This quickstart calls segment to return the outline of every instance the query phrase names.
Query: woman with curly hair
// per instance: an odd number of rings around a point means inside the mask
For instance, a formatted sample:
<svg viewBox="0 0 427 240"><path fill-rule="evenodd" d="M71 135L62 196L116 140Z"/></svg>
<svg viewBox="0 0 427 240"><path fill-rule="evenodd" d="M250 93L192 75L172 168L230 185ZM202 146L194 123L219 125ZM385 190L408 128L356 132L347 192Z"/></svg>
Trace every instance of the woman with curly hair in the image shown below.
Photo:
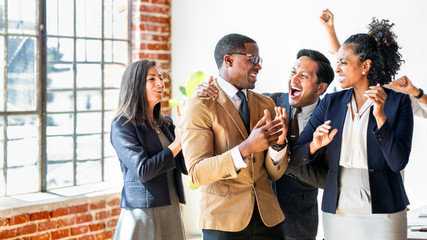
<svg viewBox="0 0 427 240"><path fill-rule="evenodd" d="M336 71L341 87L346 90L326 95L315 111L292 151L291 164L299 166L316 160L318 149L325 148L329 164L329 169L325 185L322 203L324 232L326 240L337 239L406 239L407 232L406 207L409 203L400 174L408 162L411 148L413 125L413 115L411 109L411 102L408 95L384 88L381 86L390 83L402 63L395 35L390 29L394 25L385 20L379 21L374 19L370 25L370 34L356 34L349 37L340 48L337 54L338 61Z"/></svg>

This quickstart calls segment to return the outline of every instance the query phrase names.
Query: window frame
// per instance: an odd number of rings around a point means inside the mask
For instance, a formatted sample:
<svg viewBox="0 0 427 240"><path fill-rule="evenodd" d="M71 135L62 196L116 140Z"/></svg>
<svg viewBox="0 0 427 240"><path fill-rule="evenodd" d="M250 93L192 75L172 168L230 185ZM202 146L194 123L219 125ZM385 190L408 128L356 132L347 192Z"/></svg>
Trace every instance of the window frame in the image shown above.
<svg viewBox="0 0 427 240"><path fill-rule="evenodd" d="M100 0L102 8L101 11L101 36L98 38L77 36L76 27L76 10L77 0L73 0L74 7L73 12L73 36L57 35L48 35L47 30L47 0L35 0L35 4L38 8L35 9L35 30L34 34L17 34L8 32L8 0L4 0L4 32L0 32L0 37L4 38L4 67L3 85L4 95L3 109L0 113L0 116L3 120L3 140L3 171L1 176L5 184L4 194L0 192L0 197L11 196L7 191L8 181L7 177L8 171L7 163L8 161L8 154L7 147L8 143L7 132L7 120L9 116L20 115L18 116L34 115L38 117L38 121L39 127L38 131L39 143L38 149L39 153L38 160L39 180L37 192L48 192L48 187L47 183L48 169L47 142L47 117L49 113L47 110L47 104L48 88L47 83L48 75L47 68L48 64L47 53L48 48L47 43L48 38L68 38L73 39L74 49L74 54L72 62L73 68L73 82L74 80L73 93L74 97L73 110L66 112L74 115L73 132L73 181L72 185L67 187L73 187L86 184L77 184L77 139L78 133L76 133L77 126L76 121L76 117L81 111L77 110L76 96L78 88L75 86L76 80L77 65L80 63L87 63L87 61L78 61L76 55L76 42L80 39L93 39L101 41L101 55L100 60L95 62L101 66L101 85L99 89L101 92L101 109L95 111L101 113L100 148L101 180L96 182L100 183L105 182L105 141L109 140L104 138L107 132L104 127L105 121L105 113L112 111L105 109L105 64L118 63L113 61L105 62L105 41L121 41L127 43L127 64L131 63L131 58L132 34L131 30L132 8L132 0L126 0L127 8L127 39L111 38L105 38L105 2L108 0ZM35 37L35 58L36 62L34 75L35 83L36 109L33 111L10 111L7 107L7 89L8 71L7 57L8 45L7 40L9 36L28 37ZM63 188L63 187L52 188L54 189ZM114 0L110 1L114 5Z"/></svg>

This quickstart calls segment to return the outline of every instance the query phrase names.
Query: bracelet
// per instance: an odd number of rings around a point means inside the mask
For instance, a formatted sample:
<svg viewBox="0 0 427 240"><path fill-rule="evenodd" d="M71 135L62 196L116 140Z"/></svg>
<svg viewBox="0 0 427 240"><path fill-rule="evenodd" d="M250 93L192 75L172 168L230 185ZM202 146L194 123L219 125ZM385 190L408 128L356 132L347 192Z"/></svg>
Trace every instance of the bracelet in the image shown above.
<svg viewBox="0 0 427 240"><path fill-rule="evenodd" d="M273 150L277 151L281 151L282 150L286 147L287 143L286 141L284 144L276 144L276 143L271 146Z"/></svg>
<svg viewBox="0 0 427 240"><path fill-rule="evenodd" d="M417 99L418 99L422 97L424 93L422 89L420 88L419 87L420 92L417 96L413 96Z"/></svg>

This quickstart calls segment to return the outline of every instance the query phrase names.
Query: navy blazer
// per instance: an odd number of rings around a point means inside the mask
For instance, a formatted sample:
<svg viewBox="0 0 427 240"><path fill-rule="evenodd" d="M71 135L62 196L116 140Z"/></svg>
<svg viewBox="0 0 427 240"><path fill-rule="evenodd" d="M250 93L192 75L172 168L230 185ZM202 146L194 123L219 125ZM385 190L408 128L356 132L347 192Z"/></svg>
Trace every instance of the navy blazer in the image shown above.
<svg viewBox="0 0 427 240"><path fill-rule="evenodd" d="M149 127L144 129L131 123L123 124L127 121L127 117L122 117L118 120L116 116L113 121L111 129L110 140L118 156L123 174L124 183L120 207L148 208L169 205L171 205L166 172L174 168L174 174L176 187L180 202L185 204L185 199L181 173L188 174L183 157L182 152L178 153L175 158L171 150L167 146L164 150L156 131ZM172 123L167 127L160 127L171 143L174 139L174 126L170 117L166 117Z"/></svg>
<svg viewBox="0 0 427 240"><path fill-rule="evenodd" d="M372 213L392 213L404 210L409 203L400 173L405 167L408 162L411 148L413 129L413 116L410 99L407 95L385 88L387 98L384 107L384 111L387 119L381 128L377 128L376 120L373 114L373 105L371 108L367 131L367 157L369 172L369 180L371 196ZM331 120L331 129L339 129L332 141L326 146L327 150L326 154L329 161L329 169L325 185L322 203L323 212L335 213L338 201L339 189L339 166L343 127L347 109L347 105L351 100L353 89L346 90L326 95L314 112L309 122L297 141L291 155L291 161L295 165L304 165L316 159L317 153L311 156L309 152L309 145L313 137L313 133L317 127L326 121Z"/></svg>

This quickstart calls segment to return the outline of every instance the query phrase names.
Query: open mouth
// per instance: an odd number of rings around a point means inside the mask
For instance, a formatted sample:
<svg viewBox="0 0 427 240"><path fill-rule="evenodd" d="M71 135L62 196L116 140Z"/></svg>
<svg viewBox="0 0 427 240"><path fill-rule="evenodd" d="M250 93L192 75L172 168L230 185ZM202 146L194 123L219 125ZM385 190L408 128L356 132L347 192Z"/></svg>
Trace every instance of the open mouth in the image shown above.
<svg viewBox="0 0 427 240"><path fill-rule="evenodd" d="M294 86L293 85L290 89L290 93L292 97L297 97L301 95L302 93L302 89L298 88Z"/></svg>
<svg viewBox="0 0 427 240"><path fill-rule="evenodd" d="M256 79L258 74L258 71L251 71L250 74L250 76Z"/></svg>

